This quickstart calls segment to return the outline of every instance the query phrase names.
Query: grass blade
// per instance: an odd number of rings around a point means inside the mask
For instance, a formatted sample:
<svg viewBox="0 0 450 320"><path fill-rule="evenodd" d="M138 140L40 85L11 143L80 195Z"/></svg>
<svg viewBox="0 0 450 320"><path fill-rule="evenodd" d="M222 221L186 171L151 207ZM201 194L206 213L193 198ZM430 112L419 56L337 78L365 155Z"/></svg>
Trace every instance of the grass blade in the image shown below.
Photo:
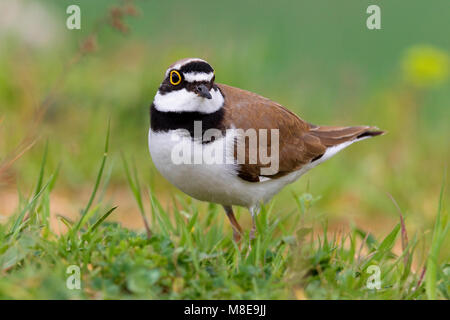
<svg viewBox="0 0 450 320"><path fill-rule="evenodd" d="M15 236L17 233L21 224L22 223L26 213L34 206L37 200L48 186L50 181L44 185L44 186L32 199L19 214L10 230L9 235L11 235Z"/></svg>
<svg viewBox="0 0 450 320"><path fill-rule="evenodd" d="M369 259L368 259L364 265L363 269L367 269L365 268L374 260L378 261L389 252L392 248L394 244L398 234L400 230L400 224L397 224L394 228L385 238L381 243L374 255Z"/></svg>
<svg viewBox="0 0 450 320"><path fill-rule="evenodd" d="M88 229L88 233L92 232L93 231L109 216L118 206L115 206L109 210L101 217Z"/></svg>
<svg viewBox="0 0 450 320"><path fill-rule="evenodd" d="M449 229L449 223L447 219L441 219L442 206L443 202L443 198L445 186L445 175L444 180L442 184L440 194L437 215L433 233L432 242L426 268L425 283L426 292L428 299L433 300L437 299L437 274L438 270L437 265L439 253L441 246L446 235Z"/></svg>
<svg viewBox="0 0 450 320"><path fill-rule="evenodd" d="M145 210L143 204L141 190L139 181L136 168L134 166L134 179L130 172L128 164L124 155L122 153L122 159L125 172L129 186L135 199L139 209L143 221L147 236L147 238L151 238L152 234L146 215Z"/></svg>
<svg viewBox="0 0 450 320"><path fill-rule="evenodd" d="M97 176L95 185L88 202L85 208L82 212L82 215L85 215L89 210L94 200L100 184L104 169L106 161L108 154L109 146L110 126L110 121L108 121L108 126L105 144L103 156L100 168L98 173Z"/></svg>

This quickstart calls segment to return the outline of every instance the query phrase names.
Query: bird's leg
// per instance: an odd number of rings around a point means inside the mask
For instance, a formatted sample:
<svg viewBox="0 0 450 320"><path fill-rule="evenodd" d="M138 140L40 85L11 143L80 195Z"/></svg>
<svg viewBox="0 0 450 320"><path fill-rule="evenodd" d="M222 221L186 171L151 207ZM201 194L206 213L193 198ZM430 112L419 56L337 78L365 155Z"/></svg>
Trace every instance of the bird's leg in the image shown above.
<svg viewBox="0 0 450 320"><path fill-rule="evenodd" d="M258 214L260 210L259 206L254 206L250 208L250 210L252 218L252 227L249 236L250 240L252 240L255 238L256 230L256 217Z"/></svg>
<svg viewBox="0 0 450 320"><path fill-rule="evenodd" d="M228 218L232 226L233 230L233 238L235 242L239 242L241 238L242 230L242 229L239 224L234 215L232 208L232 206L223 206L227 215Z"/></svg>

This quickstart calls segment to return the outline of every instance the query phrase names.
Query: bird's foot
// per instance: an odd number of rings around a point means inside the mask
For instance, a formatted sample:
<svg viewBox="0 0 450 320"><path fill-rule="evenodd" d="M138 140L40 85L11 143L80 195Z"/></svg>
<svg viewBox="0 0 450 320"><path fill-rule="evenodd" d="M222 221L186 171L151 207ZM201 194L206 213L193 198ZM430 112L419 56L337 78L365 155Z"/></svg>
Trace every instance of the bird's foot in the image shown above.
<svg viewBox="0 0 450 320"><path fill-rule="evenodd" d="M252 228L249 234L248 250L247 251L246 257L247 259L249 255L252 250L252 242L256 237L256 229Z"/></svg>
<svg viewBox="0 0 450 320"><path fill-rule="evenodd" d="M251 241L249 241L248 249L246 255L245 259L247 259L249 255L252 250Z"/></svg>
<svg viewBox="0 0 450 320"><path fill-rule="evenodd" d="M250 232L249 237L250 240L254 240L256 237L256 229L254 229L252 228Z"/></svg>

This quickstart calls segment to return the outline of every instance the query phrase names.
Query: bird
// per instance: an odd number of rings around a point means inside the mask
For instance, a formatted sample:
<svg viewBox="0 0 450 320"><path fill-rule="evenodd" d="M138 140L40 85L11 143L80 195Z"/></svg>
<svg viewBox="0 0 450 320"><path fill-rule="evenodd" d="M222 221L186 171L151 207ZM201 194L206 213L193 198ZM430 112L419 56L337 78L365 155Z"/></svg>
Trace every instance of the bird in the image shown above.
<svg viewBox="0 0 450 320"><path fill-rule="evenodd" d="M296 181L306 172L329 159L352 143L384 134L384 132L373 126L318 126L305 121L288 109L280 104L255 93L227 85L215 82L215 71L207 61L199 58L184 58L170 65L167 69L150 107L150 127L148 137L150 155L157 170L171 183L183 192L196 199L222 205L232 227L234 241L239 242L244 232L233 213L233 205L247 208L251 214L252 222L249 238L254 240L256 231L256 218L262 204L269 202L283 187Z"/></svg>

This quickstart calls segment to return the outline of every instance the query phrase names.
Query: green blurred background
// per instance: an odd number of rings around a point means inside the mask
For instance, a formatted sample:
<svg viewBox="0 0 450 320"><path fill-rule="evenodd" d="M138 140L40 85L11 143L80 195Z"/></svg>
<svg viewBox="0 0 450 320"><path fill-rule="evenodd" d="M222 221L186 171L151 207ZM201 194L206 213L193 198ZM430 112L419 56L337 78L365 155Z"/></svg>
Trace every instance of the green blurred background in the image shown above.
<svg viewBox="0 0 450 320"><path fill-rule="evenodd" d="M55 214L71 215L78 212L89 196L101 158L108 120L111 119L111 159L107 167L112 176L105 197L119 207L112 217L128 226L143 228L128 188L120 157L121 152L135 162L142 182L151 186L162 202L178 191L156 172L148 152L149 107L168 65L182 57L200 57L210 62L216 70L216 81L256 92L279 102L311 123L327 125L374 125L388 131L387 135L352 146L281 192L275 199L275 209L281 213L288 213L296 208L292 195L307 191L321 198L309 214L329 217L331 226L342 227L353 223L377 234L386 234L398 220L398 214L387 193L392 194L405 214L408 228L417 231L429 229L436 214L439 193L450 154L450 89L448 81L450 40L450 8L448 0L417 1L137 1L126 3L105 0L61 1L34 1L1 0L0 6L0 159L6 159L29 133L37 139L33 147L10 167L0 186L0 215L6 216L16 209L19 194L27 195L33 190L46 140L49 145L49 173L61 165L52 200ZM81 30L67 30L66 25L66 7L75 3L81 7ZM377 3L381 8L381 30L367 30L367 6ZM112 18L115 3L127 9L123 17ZM87 54L67 68L80 51L80 44ZM41 120L36 115L43 103L48 106ZM120 23L126 24L127 32L120 32ZM88 37L95 31L95 40L85 42ZM242 217L244 224L250 221L245 213Z"/></svg>

